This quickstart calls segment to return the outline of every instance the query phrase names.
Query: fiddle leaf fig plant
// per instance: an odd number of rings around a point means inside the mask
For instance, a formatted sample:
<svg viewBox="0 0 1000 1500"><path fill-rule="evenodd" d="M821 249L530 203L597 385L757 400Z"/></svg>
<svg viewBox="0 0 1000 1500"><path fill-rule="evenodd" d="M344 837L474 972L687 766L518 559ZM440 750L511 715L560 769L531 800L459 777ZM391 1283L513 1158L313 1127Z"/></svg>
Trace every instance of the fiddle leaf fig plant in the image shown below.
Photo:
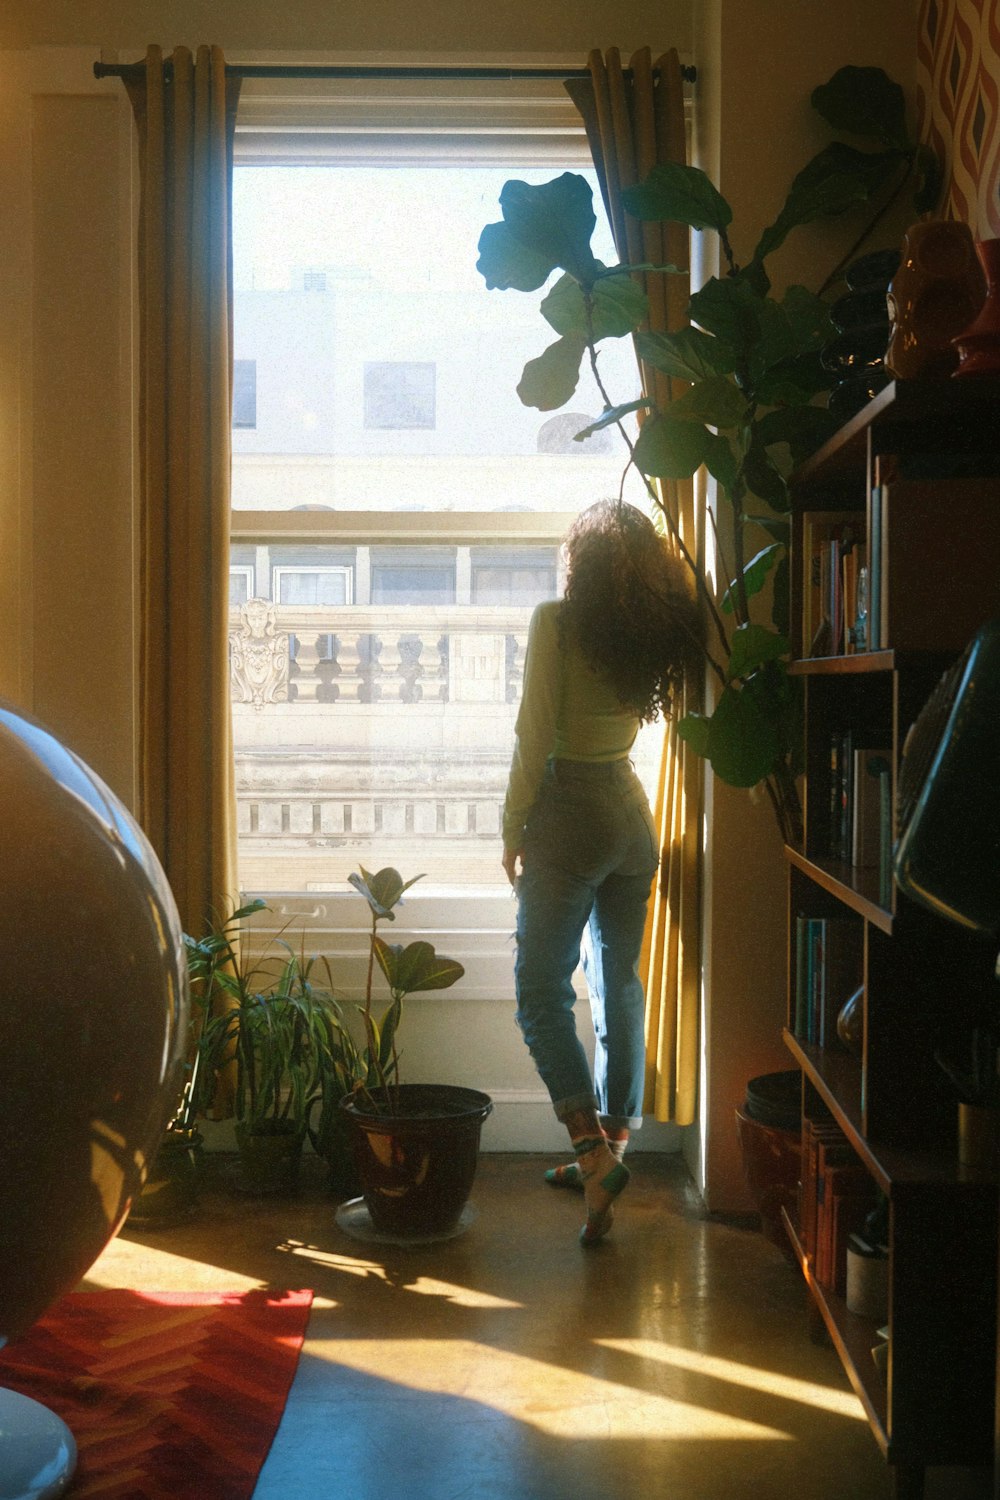
<svg viewBox="0 0 1000 1500"><path fill-rule="evenodd" d="M365 1075L357 1081L353 1091L369 1112L398 1112L394 1089L398 1081L397 1029L401 1018L403 1001L408 994L449 988L464 975L464 967L455 960L438 954L432 944L422 939L404 945L387 943L378 932L379 922L395 920L395 911L405 893L421 876L404 881L399 872L389 866L373 874L359 866L360 873L352 873L347 880L366 901L372 916L364 1003L360 1007L366 1042L364 1059L367 1064ZM376 963L389 988L390 1002L380 1018L376 1018L374 1007L374 982Z"/></svg>
<svg viewBox="0 0 1000 1500"><path fill-rule="evenodd" d="M576 390L584 360L588 360L604 405L599 417L575 436L580 440L605 427L616 426L628 452L624 472L639 470L654 508L685 558L712 623L706 655L719 687L711 714L687 713L678 732L724 781L741 788L764 787L786 842L801 841L801 811L796 782L799 769L799 706L794 680L789 677L788 552L790 533L787 475L837 430L838 420L814 401L833 383L819 356L835 330L823 295L907 183L914 182L917 212L933 203L940 181L933 154L908 139L902 90L880 69L847 67L814 92L811 102L831 127L875 142L875 151L833 141L795 176L784 203L745 263L738 262L731 239L733 209L702 170L678 163L662 164L622 195L625 211L642 221L671 221L718 236L723 274L711 278L690 297L687 326L665 334L647 330L648 301L638 276L688 274L671 264L603 265L589 244L596 222L589 184L570 172L538 187L511 180L500 193L502 221L485 227L479 241L478 267L489 289L538 291L560 272L539 306L557 339L526 365L516 391L524 404L546 412L565 405ZM774 295L765 262L795 228L874 200L877 212L817 293L796 284ZM728 509L728 525L716 533L716 551L725 575L720 591L682 541L669 500L670 482L688 479L704 465ZM671 379L672 398L658 405L649 395L615 401L602 383L598 346L606 339L633 336L640 360ZM762 620L761 597L770 589L770 616ZM640 423L634 438L625 423L633 412Z"/></svg>

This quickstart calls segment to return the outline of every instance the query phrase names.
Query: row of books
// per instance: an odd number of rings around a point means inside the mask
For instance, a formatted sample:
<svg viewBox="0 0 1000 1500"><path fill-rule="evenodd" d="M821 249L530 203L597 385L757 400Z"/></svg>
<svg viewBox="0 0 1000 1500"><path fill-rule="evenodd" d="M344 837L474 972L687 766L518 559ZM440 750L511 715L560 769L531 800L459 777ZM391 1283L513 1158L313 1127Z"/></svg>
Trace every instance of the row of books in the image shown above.
<svg viewBox="0 0 1000 1500"><path fill-rule="evenodd" d="M830 743L829 797L829 857L857 868L879 871L880 892L887 891L891 873L892 831L892 775L890 750L883 746L857 746L850 729L832 733Z"/></svg>
<svg viewBox="0 0 1000 1500"><path fill-rule="evenodd" d="M868 560L864 516L855 512L806 512L803 516L803 654L811 657L847 654L867 648L865 599L859 596L859 578L867 577Z"/></svg>
<svg viewBox="0 0 1000 1500"><path fill-rule="evenodd" d="M806 1117L803 1124L799 1217L801 1242L814 1278L825 1288L841 1296L846 1296L847 1246L850 1236L861 1230L876 1201L877 1193L873 1182L840 1127L833 1120L816 1120Z"/></svg>
<svg viewBox="0 0 1000 1500"><path fill-rule="evenodd" d="M861 984L863 977L863 927L857 918L833 918L798 915L795 922L795 970L794 1001L791 1019L793 1032L802 1041L825 1047L836 1044L838 1016L845 1003Z"/></svg>

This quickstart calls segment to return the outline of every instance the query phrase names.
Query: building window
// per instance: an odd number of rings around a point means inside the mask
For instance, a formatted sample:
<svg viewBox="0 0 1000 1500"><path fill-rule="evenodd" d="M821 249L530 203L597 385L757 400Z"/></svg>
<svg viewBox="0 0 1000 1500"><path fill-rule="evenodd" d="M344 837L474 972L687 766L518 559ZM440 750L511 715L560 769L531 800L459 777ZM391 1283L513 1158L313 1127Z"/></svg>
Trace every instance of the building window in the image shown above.
<svg viewBox="0 0 1000 1500"><path fill-rule="evenodd" d="M324 566L304 568L300 567L276 566L273 570L273 598L276 603L311 606L338 606L351 603L352 584L351 570L347 567Z"/></svg>
<svg viewBox="0 0 1000 1500"><path fill-rule="evenodd" d="M235 359L234 363L233 376L233 427L243 429L255 429L257 425L257 363L255 359Z"/></svg>
<svg viewBox="0 0 1000 1500"><path fill-rule="evenodd" d="M231 606L237 606L245 602L253 596L254 582L254 570L252 565L232 563L230 567L229 578L229 601Z"/></svg>
<svg viewBox="0 0 1000 1500"><path fill-rule="evenodd" d="M432 362L380 361L366 363L364 369L364 424L367 429L434 429L436 425L436 365Z"/></svg>

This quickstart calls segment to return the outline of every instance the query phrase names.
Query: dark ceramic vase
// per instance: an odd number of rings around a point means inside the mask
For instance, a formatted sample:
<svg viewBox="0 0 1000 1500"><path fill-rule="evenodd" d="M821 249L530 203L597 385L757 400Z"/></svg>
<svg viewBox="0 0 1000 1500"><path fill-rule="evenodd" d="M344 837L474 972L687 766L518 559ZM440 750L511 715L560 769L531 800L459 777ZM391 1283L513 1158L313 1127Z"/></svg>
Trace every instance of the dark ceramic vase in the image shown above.
<svg viewBox="0 0 1000 1500"><path fill-rule="evenodd" d="M0 1136L4 1144L4 1168L0 1183L0 1344L27 1329L53 1300L76 1284L118 1230L140 1188L179 1097L187 1032L188 998L186 964L178 913L162 869L147 839L122 803L81 760L36 722L0 703L0 919L3 989L0 999L0 1051L4 1084L0 1094Z"/></svg>
<svg viewBox="0 0 1000 1500"><path fill-rule="evenodd" d="M953 340L960 361L955 376L1000 375L1000 238L976 242L976 252L986 278L986 298L975 321Z"/></svg>
<svg viewBox="0 0 1000 1500"><path fill-rule="evenodd" d="M392 1090L394 1114L364 1111L350 1096L339 1105L349 1123L365 1205L376 1233L397 1238L425 1238L450 1235L455 1230L470 1193L477 1167L481 1127L493 1107L489 1096L476 1090L450 1085L409 1084Z"/></svg>

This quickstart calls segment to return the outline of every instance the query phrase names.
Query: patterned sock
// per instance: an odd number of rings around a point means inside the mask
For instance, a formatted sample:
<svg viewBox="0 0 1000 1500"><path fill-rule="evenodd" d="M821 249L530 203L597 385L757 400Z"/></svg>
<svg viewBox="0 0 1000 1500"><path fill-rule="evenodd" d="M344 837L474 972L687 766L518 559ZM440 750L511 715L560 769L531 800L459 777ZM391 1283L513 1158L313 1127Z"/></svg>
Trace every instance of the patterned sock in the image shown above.
<svg viewBox="0 0 1000 1500"><path fill-rule="evenodd" d="M554 1187L570 1189L580 1193L584 1192L584 1182L578 1163L575 1161L548 1169L544 1173L545 1181ZM623 1161L629 1140L628 1128L613 1128L612 1133L604 1132L610 1148L619 1163Z"/></svg>
<svg viewBox="0 0 1000 1500"><path fill-rule="evenodd" d="M576 1161L582 1178L588 1217L579 1235L581 1245L590 1246L599 1242L611 1227L614 1216L613 1204L629 1181L629 1171L612 1151L594 1110L576 1110L564 1120L570 1135Z"/></svg>

